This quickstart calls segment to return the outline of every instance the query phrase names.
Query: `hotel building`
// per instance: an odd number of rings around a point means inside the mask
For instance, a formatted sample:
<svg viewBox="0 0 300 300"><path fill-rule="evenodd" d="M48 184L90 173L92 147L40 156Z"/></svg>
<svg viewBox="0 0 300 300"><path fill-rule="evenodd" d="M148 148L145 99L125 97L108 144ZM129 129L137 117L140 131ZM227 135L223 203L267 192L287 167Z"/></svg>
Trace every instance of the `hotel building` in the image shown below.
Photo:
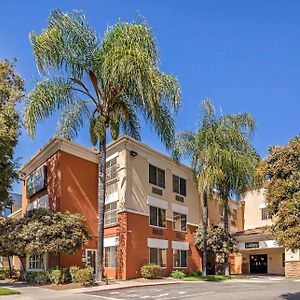
<svg viewBox="0 0 300 300"><path fill-rule="evenodd" d="M194 244L193 234L202 220L200 198L191 168L184 165L177 164L169 157L130 137L124 136L108 145L106 165L107 171L107 193L105 207L105 220L104 259L105 275L109 278L129 279L139 277L141 266L150 262L162 266L163 275L169 275L172 270L195 271L201 270L201 253ZM85 224L91 236L91 240L73 255L35 255L26 257L26 270L40 270L55 266L66 267L74 265L82 266L86 263L95 267L97 252L97 201L98 157L96 152L59 137L54 137L20 169L23 177L22 192L22 213L40 207L62 212L80 213L86 218ZM260 229L254 229L270 222L269 217L264 215L265 220L259 219L263 201L263 193L249 193L243 202L230 201L230 232L235 234L241 248L241 253L230 256L231 273L255 273L260 272L276 274L284 274L283 259L284 249L276 245L274 241L267 239L263 233L257 234ZM217 201L211 200L209 204L209 225L223 225L223 217ZM268 260L267 269L254 268L256 260L262 261ZM210 261L214 268L214 261L212 257Z"/></svg>

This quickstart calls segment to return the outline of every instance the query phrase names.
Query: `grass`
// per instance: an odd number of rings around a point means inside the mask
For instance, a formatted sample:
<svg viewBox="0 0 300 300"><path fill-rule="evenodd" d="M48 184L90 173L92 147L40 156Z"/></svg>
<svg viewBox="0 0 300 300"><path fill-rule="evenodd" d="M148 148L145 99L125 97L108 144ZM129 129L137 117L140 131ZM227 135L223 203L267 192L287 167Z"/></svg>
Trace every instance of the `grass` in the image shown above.
<svg viewBox="0 0 300 300"><path fill-rule="evenodd" d="M20 294L20 292L6 288L0 287L0 296L8 295L19 294Z"/></svg>
<svg viewBox="0 0 300 300"><path fill-rule="evenodd" d="M240 279L241 277L242 276L234 275L209 275L205 277L198 275L196 276L188 276L183 278L184 281L211 281L215 282L227 280L234 279Z"/></svg>

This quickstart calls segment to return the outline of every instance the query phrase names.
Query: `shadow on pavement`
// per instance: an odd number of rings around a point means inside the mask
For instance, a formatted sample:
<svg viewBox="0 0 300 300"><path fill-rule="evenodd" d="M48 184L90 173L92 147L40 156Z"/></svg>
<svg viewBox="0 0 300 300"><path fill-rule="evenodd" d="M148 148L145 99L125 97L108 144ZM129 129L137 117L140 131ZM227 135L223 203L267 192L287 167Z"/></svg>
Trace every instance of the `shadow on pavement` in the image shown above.
<svg viewBox="0 0 300 300"><path fill-rule="evenodd" d="M297 293L289 293L281 295L281 299L288 300L299 300L300 298L300 292L295 292Z"/></svg>

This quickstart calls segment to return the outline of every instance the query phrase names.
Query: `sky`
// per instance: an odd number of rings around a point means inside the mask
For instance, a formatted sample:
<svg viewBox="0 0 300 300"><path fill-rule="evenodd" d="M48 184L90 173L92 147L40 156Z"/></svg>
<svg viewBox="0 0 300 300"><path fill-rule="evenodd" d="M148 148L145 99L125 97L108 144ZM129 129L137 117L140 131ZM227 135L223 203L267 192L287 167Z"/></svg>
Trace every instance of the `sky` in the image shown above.
<svg viewBox="0 0 300 300"><path fill-rule="evenodd" d="M209 97L219 112L235 114L245 112L251 113L256 121L256 129L253 141L254 146L262 157L266 156L270 145L283 145L300 132L300 15L300 1L255 0L249 1L201 1L155 0L149 1L125 0L117 1L111 0L59 1L41 0L31 1L11 0L1 2L0 27L0 59L17 57L17 70L26 81L26 91L29 92L37 81L41 79L37 71L28 37L30 31L40 32L46 25L45 21L52 9L57 8L65 12L75 9L83 11L90 25L102 36L107 28L120 20L129 22L135 19L137 12L144 16L153 29L159 52L161 70L177 77L180 83L182 92L182 106L175 118L177 131L196 129L200 116L200 105L205 98ZM35 139L31 139L23 128L15 154L21 164L25 162L45 144L56 132L57 115L38 125ZM155 132L143 121L142 126L142 141L160 151L167 153ZM91 147L88 133L82 130L75 142ZM20 184L15 184L13 190L20 193Z"/></svg>

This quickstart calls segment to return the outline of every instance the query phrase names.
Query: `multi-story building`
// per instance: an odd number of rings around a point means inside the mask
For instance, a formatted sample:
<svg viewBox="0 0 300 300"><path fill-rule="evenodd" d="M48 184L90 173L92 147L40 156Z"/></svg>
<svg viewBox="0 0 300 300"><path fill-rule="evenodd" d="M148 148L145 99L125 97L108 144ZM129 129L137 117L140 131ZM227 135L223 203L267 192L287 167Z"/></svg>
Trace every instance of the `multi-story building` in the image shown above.
<svg viewBox="0 0 300 300"><path fill-rule="evenodd" d="M141 266L150 262L156 263L161 266L165 275L169 274L173 269L193 271L201 269L201 261L200 254L193 241L193 234L202 220L201 215L200 199L191 169L183 165L176 164L172 159L131 138L124 136L109 145L107 149L107 194L105 206L105 235L104 244L105 254L104 263L106 275L112 278L116 277L125 279L137 277ZM24 179L23 183L22 204L23 213L33 208L42 207L63 212L68 211L72 213L78 212L85 216L86 220L85 224L93 238L82 249L73 255L49 255L41 256L35 255L27 258L27 269L40 269L44 267L82 265L85 260L95 265L97 252L97 200L98 158L96 152L58 137L54 137L33 157L21 169Z"/></svg>
<svg viewBox="0 0 300 300"><path fill-rule="evenodd" d="M267 226L272 224L272 216L268 214L265 196L266 190L263 188L258 190L250 191L246 194L241 204L243 212L243 231L237 232L235 237L239 244L240 254L237 255L235 259L235 264L241 269L243 274L258 274L256 273L268 274L285 275L288 277L300 277L300 251L288 251L267 234L266 227Z"/></svg>

